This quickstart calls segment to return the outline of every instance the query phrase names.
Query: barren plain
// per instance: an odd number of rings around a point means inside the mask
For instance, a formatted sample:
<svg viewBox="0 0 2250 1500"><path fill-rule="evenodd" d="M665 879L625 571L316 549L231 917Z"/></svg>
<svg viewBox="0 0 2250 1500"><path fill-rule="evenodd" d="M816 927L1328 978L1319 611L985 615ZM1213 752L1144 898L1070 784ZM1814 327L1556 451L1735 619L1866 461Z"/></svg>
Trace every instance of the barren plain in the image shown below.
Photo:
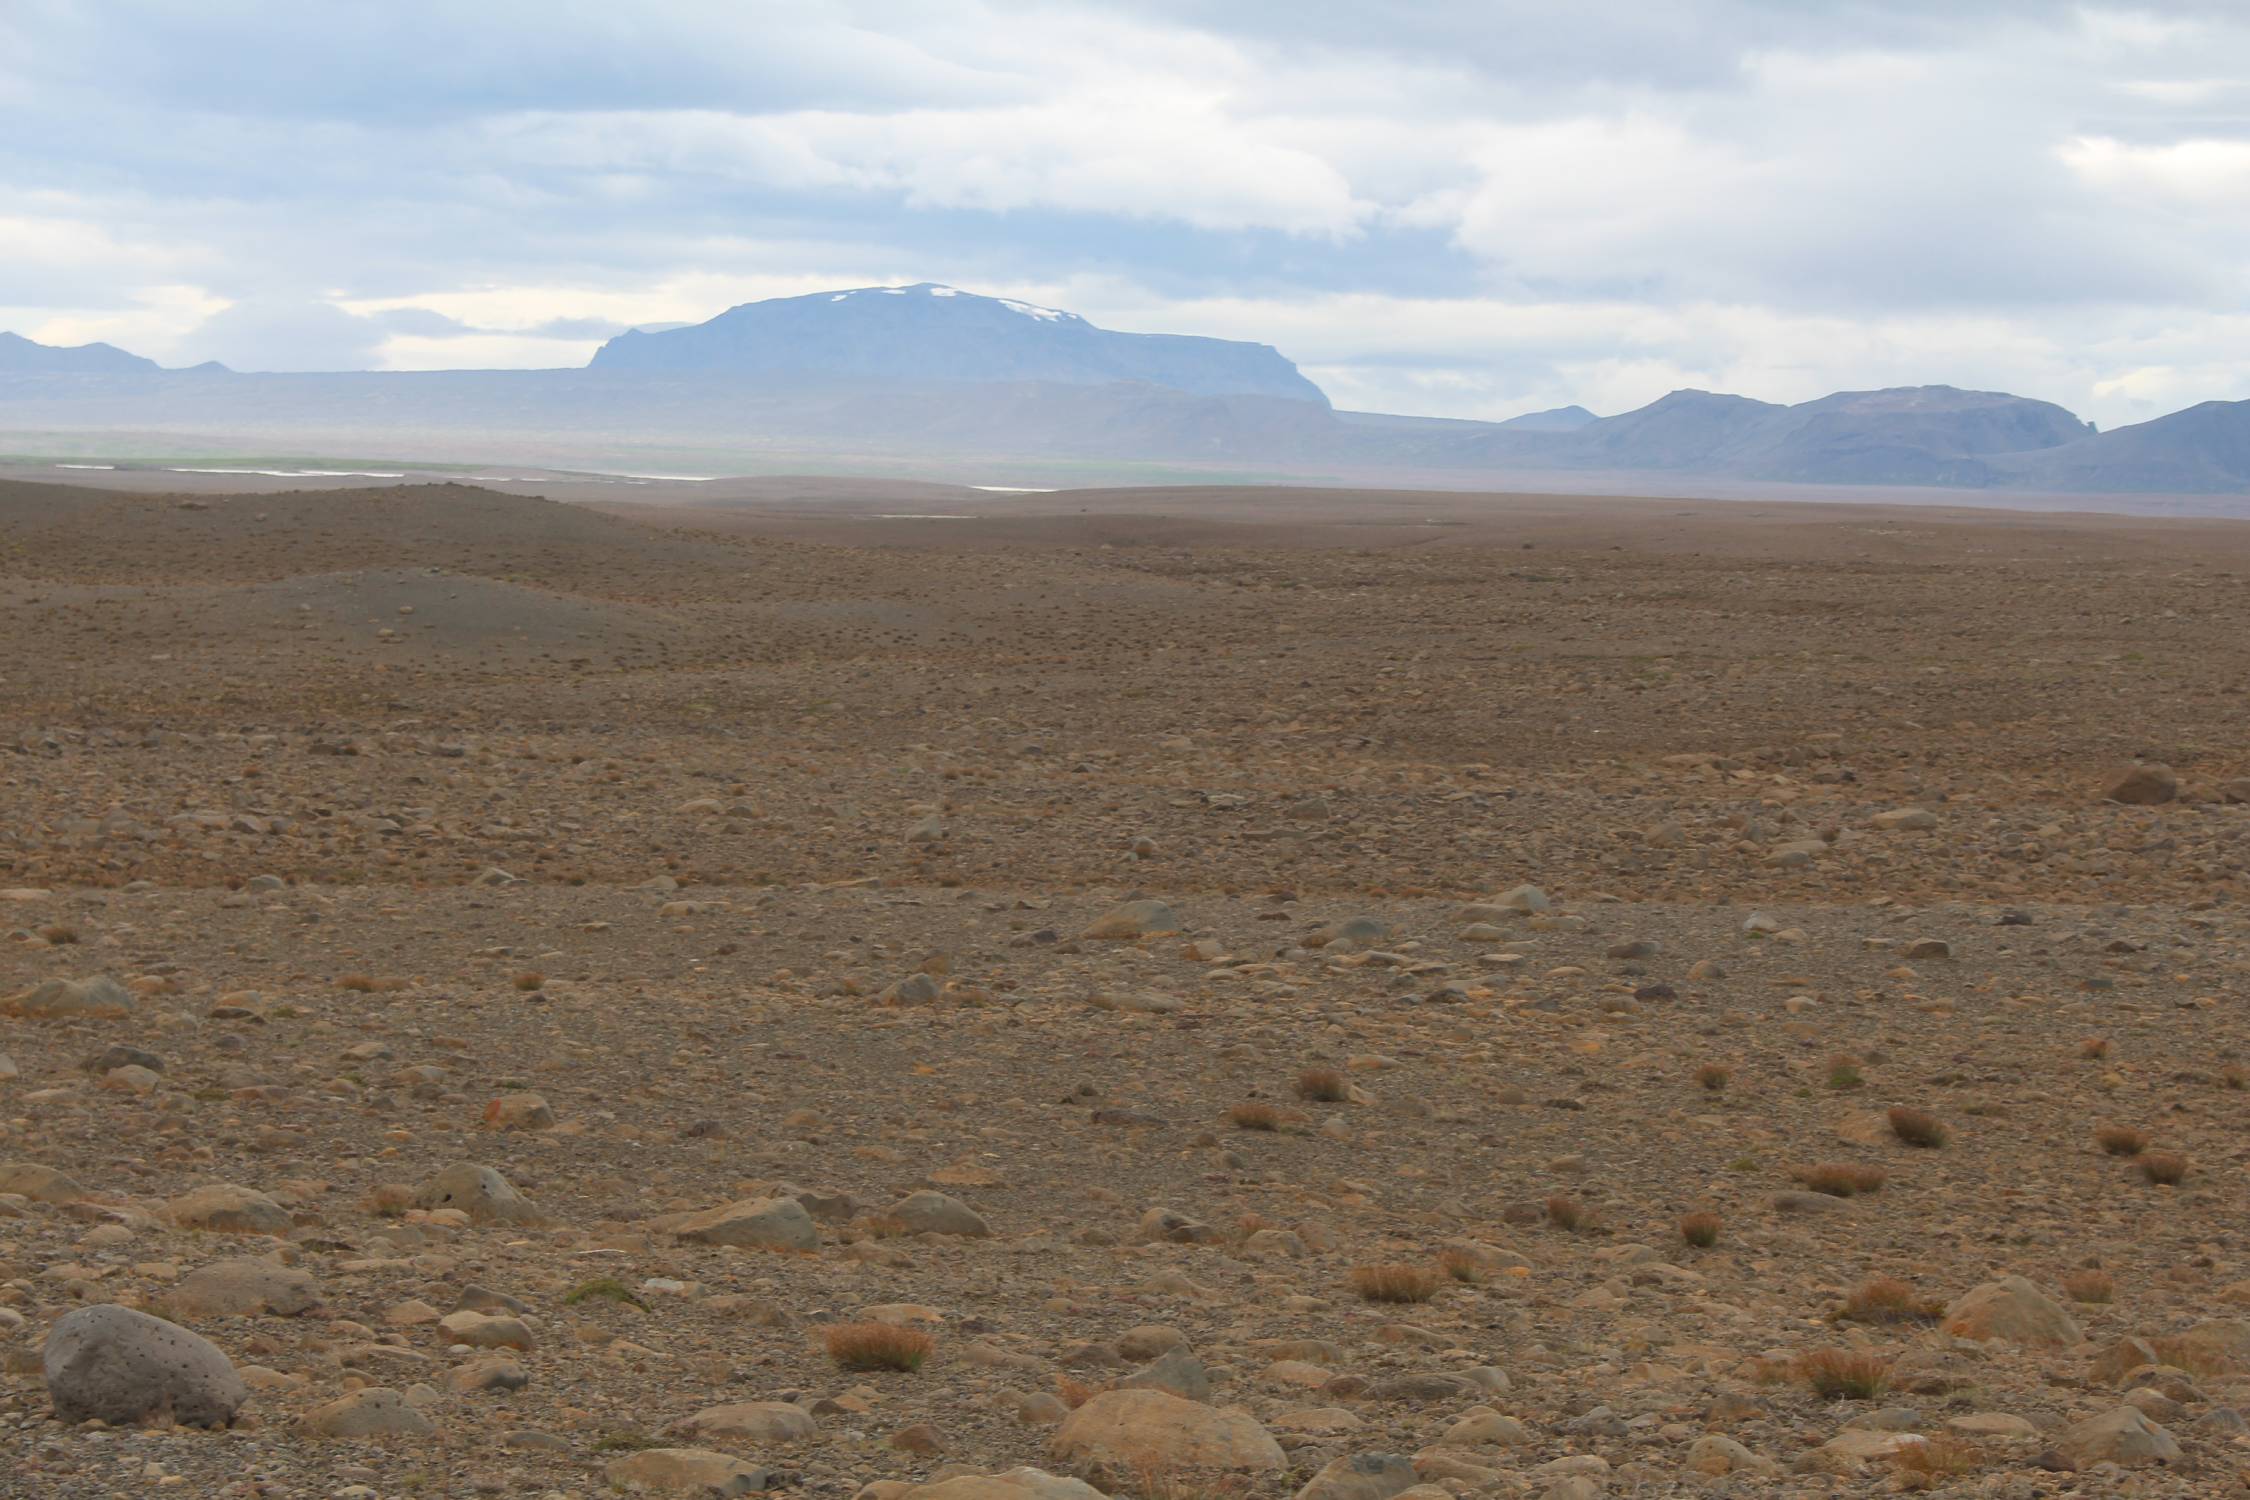
<svg viewBox="0 0 2250 1500"><path fill-rule="evenodd" d="M822 482L644 493L599 507L448 485L255 492L0 484L0 1494L74 1497L784 1494L870 1500L1376 1500L1469 1497L2226 1494L2250 1477L2250 931L2249 524L1879 506L1264 490L995 493Z"/></svg>

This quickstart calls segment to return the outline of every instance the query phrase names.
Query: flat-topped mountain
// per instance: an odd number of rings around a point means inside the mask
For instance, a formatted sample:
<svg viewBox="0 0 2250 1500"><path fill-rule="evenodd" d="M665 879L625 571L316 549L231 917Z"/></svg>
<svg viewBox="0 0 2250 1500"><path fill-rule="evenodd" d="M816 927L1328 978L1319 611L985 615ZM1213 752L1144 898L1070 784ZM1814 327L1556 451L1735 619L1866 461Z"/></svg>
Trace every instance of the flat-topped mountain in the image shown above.
<svg viewBox="0 0 2250 1500"><path fill-rule="evenodd" d="M1196 336L1122 333L1099 328L1076 314L926 282L910 286L858 288L741 304L701 324L655 332L628 331L598 349L588 367L603 372L830 378L935 384L1014 382L1085 384L1142 383L1203 395L1265 395L1326 404L1326 395L1271 346Z"/></svg>

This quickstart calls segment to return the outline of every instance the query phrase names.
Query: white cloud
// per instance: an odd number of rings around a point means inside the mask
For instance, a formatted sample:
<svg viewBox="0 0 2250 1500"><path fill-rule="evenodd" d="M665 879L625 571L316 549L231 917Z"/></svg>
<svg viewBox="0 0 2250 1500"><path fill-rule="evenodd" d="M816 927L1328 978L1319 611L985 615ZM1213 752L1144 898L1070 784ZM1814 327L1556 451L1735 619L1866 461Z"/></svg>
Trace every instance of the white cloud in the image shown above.
<svg viewBox="0 0 2250 1500"><path fill-rule="evenodd" d="M226 307L183 336L179 343L188 360L216 360L238 371L344 371L368 368L387 340L378 322L357 316L323 299L282 297L241 300Z"/></svg>
<svg viewBox="0 0 2250 1500"><path fill-rule="evenodd" d="M2064 402L2110 423L2205 395L2245 395L2243 306L2250 305L2250 13L2224 0L2057 6L2042 0L1703 0L1689 9L1646 0L1435 0L1409 7L1008 0L649 0L630 15L563 0L403 0L382 15L256 0L193 8L119 0L108 25L44 0L0 15L0 325L71 342L97 336L154 356L317 368L356 358L390 367L577 363L600 326L700 320L735 302L838 286L934 279L1075 309L1112 326L1257 339L1300 359L1347 405L1491 416L1574 400L1617 410L1688 382L1781 399L1897 380L1997 385ZM321 50L364 62L346 78L287 65Z"/></svg>
<svg viewBox="0 0 2250 1500"><path fill-rule="evenodd" d="M477 332L440 338L415 335L394 335L382 341L370 367L382 370L481 369L539 369L583 365L599 345L601 339L564 339L496 332Z"/></svg>
<svg viewBox="0 0 2250 1500"><path fill-rule="evenodd" d="M1036 106L867 114L820 112L748 116L712 111L646 111L595 115L546 112L509 117L490 126L494 149L521 163L639 181L687 174L725 185L882 194L913 208L968 209L1000 213L1031 209L1173 221L1212 230L1266 228L1301 234L1347 235L1372 211L1335 167L1251 122L1232 118L1215 96L1153 86L1087 94Z"/></svg>

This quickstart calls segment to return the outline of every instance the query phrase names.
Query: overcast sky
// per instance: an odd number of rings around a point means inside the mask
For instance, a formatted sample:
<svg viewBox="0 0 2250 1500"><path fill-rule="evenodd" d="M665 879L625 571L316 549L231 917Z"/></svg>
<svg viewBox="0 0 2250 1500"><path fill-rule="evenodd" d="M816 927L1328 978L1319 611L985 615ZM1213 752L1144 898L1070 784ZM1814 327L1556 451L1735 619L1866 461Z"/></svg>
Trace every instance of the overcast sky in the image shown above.
<svg viewBox="0 0 2250 1500"><path fill-rule="evenodd" d="M1276 344L1347 407L1497 417L1575 401L1606 414L1688 385L1793 401L1836 389L1937 381L2052 398L2109 427L2250 388L2250 3L2164 0L2119 8L2005 0L1445 0L1353 5L1287 0L891 0L490 0L339 5L263 0L0 0L0 325L52 343L104 339L163 360L282 370L578 365L605 335L633 323L701 320L739 301L841 286L932 280L1067 308L1116 329L1204 333Z"/></svg>

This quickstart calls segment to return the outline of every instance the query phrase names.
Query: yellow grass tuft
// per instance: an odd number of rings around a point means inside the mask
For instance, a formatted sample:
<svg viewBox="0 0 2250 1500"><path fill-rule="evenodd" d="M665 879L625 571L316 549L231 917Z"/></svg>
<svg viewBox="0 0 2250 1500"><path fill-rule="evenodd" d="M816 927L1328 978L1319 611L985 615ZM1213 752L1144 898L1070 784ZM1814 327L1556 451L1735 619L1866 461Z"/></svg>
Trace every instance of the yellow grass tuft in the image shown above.
<svg viewBox="0 0 2250 1500"><path fill-rule="evenodd" d="M1903 1107L1894 1107L1887 1112L1887 1119L1893 1134L1906 1145L1921 1148L1939 1148L1946 1144L1950 1136L1949 1129L1936 1116L1925 1111Z"/></svg>
<svg viewBox="0 0 2250 1500"><path fill-rule="evenodd" d="M1871 1352L1845 1349L1829 1349L1803 1355L1796 1363L1796 1374L1822 1399L1869 1400L1881 1395L1890 1385L1891 1362Z"/></svg>
<svg viewBox="0 0 2250 1500"><path fill-rule="evenodd" d="M890 1371L910 1372L918 1370L935 1349L935 1340L927 1333L901 1326L876 1322L862 1322L830 1326L823 1332L823 1341L830 1358L842 1369L855 1372Z"/></svg>
<svg viewBox="0 0 2250 1500"><path fill-rule="evenodd" d="M1360 1297L1370 1302L1389 1303L1422 1303L1432 1299L1441 1285L1442 1273L1432 1268L1398 1263L1355 1267L1350 1274L1351 1283Z"/></svg>

